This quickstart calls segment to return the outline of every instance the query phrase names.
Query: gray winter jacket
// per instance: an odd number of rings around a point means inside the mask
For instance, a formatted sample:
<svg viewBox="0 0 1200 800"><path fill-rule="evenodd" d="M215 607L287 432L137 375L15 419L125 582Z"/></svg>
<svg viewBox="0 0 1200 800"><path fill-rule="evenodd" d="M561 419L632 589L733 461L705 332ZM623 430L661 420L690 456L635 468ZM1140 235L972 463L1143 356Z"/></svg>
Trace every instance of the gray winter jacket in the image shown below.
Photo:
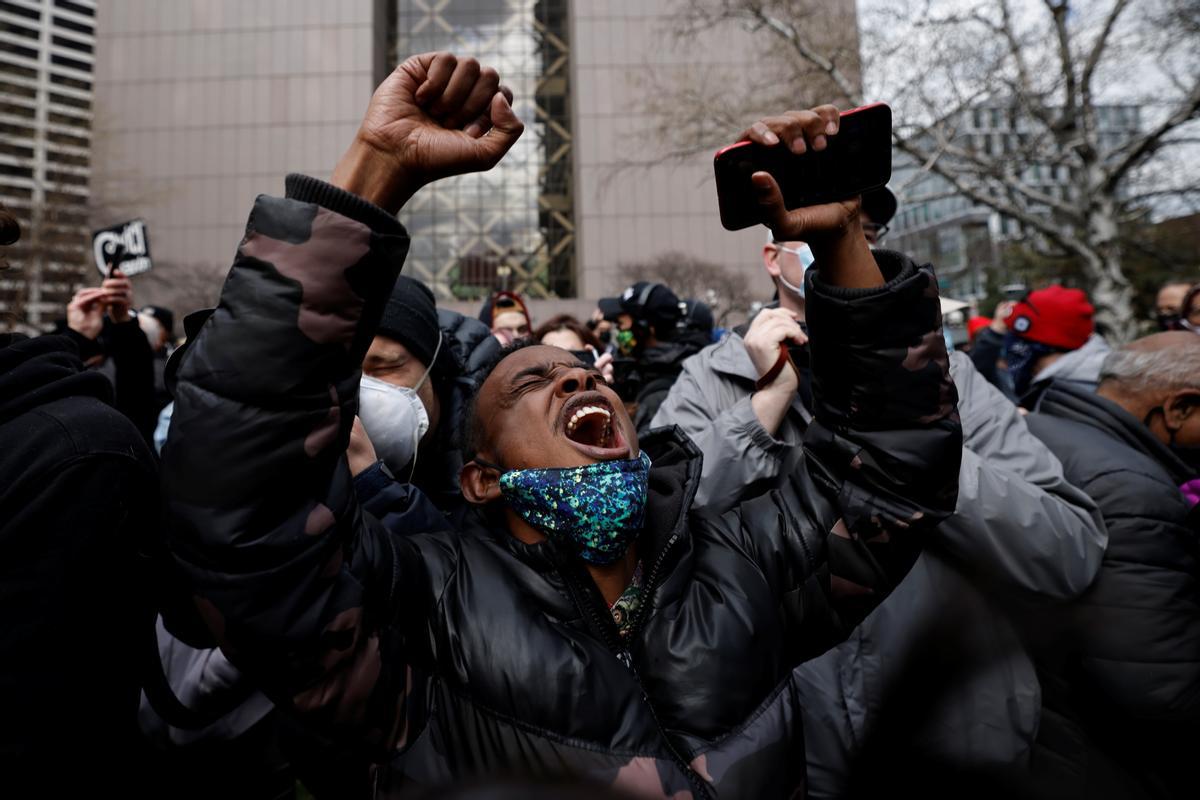
<svg viewBox="0 0 1200 800"><path fill-rule="evenodd" d="M967 632L958 646L973 658L968 678L946 687L909 743L930 756L962 767L1021 766L1027 757L1040 719L1040 689L1031 664L1004 615L988 604L995 591L1032 599L1068 599L1080 595L1097 575L1108 537L1094 502L1064 480L1060 462L1030 433L1018 410L978 374L966 355L951 354L950 371L958 390L964 437L957 513L937 528L909 576L843 645L797 668L797 682L804 696L810 797L836 796L845 790L852 760L878 722L885 691L924 636L936 635L949 609L956 613L956 629ZM756 373L740 336L734 334L690 359L653 423L680 425L705 454L700 496L710 505L724 508L744 493L767 488L798 453L808 414L796 402L775 436L768 435L749 405Z"/></svg>

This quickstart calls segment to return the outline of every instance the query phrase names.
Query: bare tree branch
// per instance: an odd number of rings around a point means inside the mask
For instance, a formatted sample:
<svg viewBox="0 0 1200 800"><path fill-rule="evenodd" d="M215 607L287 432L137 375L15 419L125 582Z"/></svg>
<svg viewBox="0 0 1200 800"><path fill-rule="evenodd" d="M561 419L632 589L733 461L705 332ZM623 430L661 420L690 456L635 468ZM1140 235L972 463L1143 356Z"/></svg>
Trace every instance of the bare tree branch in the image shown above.
<svg viewBox="0 0 1200 800"><path fill-rule="evenodd" d="M1113 30L1118 20L1129 4L1129 0L1115 0L1114 4L1109 13L1089 53L1081 73L1080 82L1084 95L1090 97L1093 76L1102 58Z"/></svg>
<svg viewBox="0 0 1200 800"><path fill-rule="evenodd" d="M1200 79L1196 79L1193 84L1189 93L1168 116L1143 136L1112 166L1107 171L1107 176L1101 188L1103 192L1113 193L1126 175L1144 159L1156 150L1166 135L1184 123L1196 117L1200 110Z"/></svg>

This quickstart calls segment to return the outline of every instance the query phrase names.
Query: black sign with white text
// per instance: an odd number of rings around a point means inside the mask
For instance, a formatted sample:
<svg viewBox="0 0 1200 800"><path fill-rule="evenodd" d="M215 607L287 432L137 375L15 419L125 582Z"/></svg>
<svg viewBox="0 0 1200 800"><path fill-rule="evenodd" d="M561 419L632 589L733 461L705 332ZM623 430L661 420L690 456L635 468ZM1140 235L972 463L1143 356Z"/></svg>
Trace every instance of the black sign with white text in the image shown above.
<svg viewBox="0 0 1200 800"><path fill-rule="evenodd" d="M128 277L149 271L152 266L145 222L141 219L135 219L93 232L93 251L95 263L101 274L107 276L110 263L116 260L118 268Z"/></svg>

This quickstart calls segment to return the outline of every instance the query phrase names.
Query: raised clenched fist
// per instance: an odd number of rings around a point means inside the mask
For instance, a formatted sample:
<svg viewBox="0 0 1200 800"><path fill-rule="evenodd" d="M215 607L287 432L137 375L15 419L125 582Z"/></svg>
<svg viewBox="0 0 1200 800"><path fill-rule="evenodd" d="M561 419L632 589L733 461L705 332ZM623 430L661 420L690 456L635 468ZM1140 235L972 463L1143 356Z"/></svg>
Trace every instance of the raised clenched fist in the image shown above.
<svg viewBox="0 0 1200 800"><path fill-rule="evenodd" d="M352 145L334 170L332 182L394 213L424 184L449 176L491 169L523 133L523 124L511 109L511 92L501 87L499 74L491 67L481 67L476 60L442 52L412 56L396 68L375 91Z"/></svg>

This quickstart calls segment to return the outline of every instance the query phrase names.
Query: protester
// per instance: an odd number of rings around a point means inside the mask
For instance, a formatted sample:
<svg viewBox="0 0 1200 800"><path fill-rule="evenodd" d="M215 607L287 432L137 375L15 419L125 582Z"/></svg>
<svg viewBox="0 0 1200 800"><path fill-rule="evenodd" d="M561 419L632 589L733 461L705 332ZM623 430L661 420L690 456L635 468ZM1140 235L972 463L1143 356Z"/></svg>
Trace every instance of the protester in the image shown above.
<svg viewBox="0 0 1200 800"><path fill-rule="evenodd" d="M687 299L683 301L684 308L681 323L681 327L683 331L696 334L708 344L716 341L721 337L715 326L715 320L712 310L708 304L695 299Z"/></svg>
<svg viewBox="0 0 1200 800"><path fill-rule="evenodd" d="M1063 381L1050 382L1033 398L1029 427L1061 459L1067 478L1097 501L1109 530L1109 543L1098 579L1081 599L1052 614L1035 613L1047 714L1040 737L1045 796L1132 797L1181 797L1194 795L1194 747L1200 739L1200 524L1200 337L1181 331L1148 336L1106 356L1095 393Z"/></svg>
<svg viewBox="0 0 1200 800"><path fill-rule="evenodd" d="M974 347L977 337L984 331L990 328L993 323L993 319L985 316L974 316L967 321L968 341L968 351Z"/></svg>
<svg viewBox="0 0 1200 800"><path fill-rule="evenodd" d="M1184 299L1193 285L1186 281L1172 280L1162 285L1156 295L1155 312L1155 320L1160 330L1164 331L1181 329L1182 313L1184 305Z"/></svg>
<svg viewBox="0 0 1200 800"><path fill-rule="evenodd" d="M884 186L864 193L861 199L862 227L868 242L872 247L878 246L888 232L888 224L894 216L898 207L898 200L888 187Z"/></svg>
<svg viewBox="0 0 1200 800"><path fill-rule="evenodd" d="M1011 307L1005 319L1006 333L1004 355L1016 398L1022 397L1036 384L1052 380L1071 381L1093 389L1098 381L1100 366L1110 349L1106 341L1094 331L1093 308L1082 290L1055 285L1030 293Z"/></svg>
<svg viewBox="0 0 1200 800"><path fill-rule="evenodd" d="M133 310L133 286L129 278L116 269L99 287L90 287L79 290L68 305L66 319L59 324L56 333L71 338L85 364L108 379L114 389L115 407L135 424L147 442L151 444L159 410L156 398L153 352Z"/></svg>
<svg viewBox="0 0 1200 800"><path fill-rule="evenodd" d="M891 752L902 746L926 760L961 769L1018 771L1028 767L1039 715L1037 678L1014 630L988 600L996 594L1063 601L1082 594L1098 571L1106 539L1093 502L1065 482L1058 460L1030 433L1017 409L977 374L965 353L950 353L949 369L956 386L964 436L957 513L932 532L913 572L845 644L797 669L796 684L804 701L810 797L845 796L865 746L883 728L882 708L890 692L929 693L931 700L923 718L909 720L902 742L887 744ZM780 356L780 345L791 344L792 360L807 365L808 337L799 323L812 282L801 283L806 264L791 245L776 244L764 253L764 265L777 287L778 307L764 309L750 324L685 362L683 373L653 420L653 426L679 425L703 454L703 470L696 499L714 511L726 511L744 496L778 487L804 458L805 435L813 419L801 393L809 368L777 370L774 380L763 386ZM932 638L945 656L966 665L950 682L903 684L903 670ZM956 613L946 614L950 597Z"/></svg>
<svg viewBox="0 0 1200 800"><path fill-rule="evenodd" d="M1004 359L1005 342L1008 331L1006 321L1016 303L1011 300L1004 300L997 305L988 325L977 330L972 345L969 355L978 373L999 390L1014 404L1020 400L1015 390Z"/></svg>
<svg viewBox="0 0 1200 800"><path fill-rule="evenodd" d="M607 352L600 354L601 345L594 332L570 314L560 314L543 323L533 334L533 339L543 344L554 346L570 351L583 361L594 366L611 385L614 381L612 353Z"/></svg>
<svg viewBox="0 0 1200 800"><path fill-rule="evenodd" d="M548 320L535 330L533 336L534 340L546 345L560 347L569 351L581 352L590 347L598 351L601 346L594 333L572 316L568 314L559 314Z"/></svg>
<svg viewBox="0 0 1200 800"><path fill-rule="evenodd" d="M423 284L405 275L397 279L363 363L359 415L376 452L393 473L410 483L415 475L421 452L426 452L441 423L442 393L434 385L446 385L445 378L456 372L450 348L445 347L433 293Z"/></svg>
<svg viewBox="0 0 1200 800"><path fill-rule="evenodd" d="M625 289L619 297L601 298L599 307L603 314L617 325L615 337L620 355L632 361L632 374L622 379L637 388L632 392L635 425L640 433L645 433L658 407L666 396L682 368L683 361L711 342L711 334L686 326L684 316L686 306L670 288L660 283L640 281Z"/></svg>
<svg viewBox="0 0 1200 800"><path fill-rule="evenodd" d="M174 348L174 314L169 309L159 306L145 306L137 314L137 321L150 343L153 354L155 401L155 413L160 414L164 407L171 402L171 397L166 388L164 377L166 362Z"/></svg>
<svg viewBox="0 0 1200 800"><path fill-rule="evenodd" d="M1181 310L1180 317L1176 324L1178 329L1200 334L1200 282L1190 288L1181 302Z"/></svg>
<svg viewBox="0 0 1200 800"><path fill-rule="evenodd" d="M192 577L198 602L230 658L290 712L339 737L357 737L393 769L376 772L378 794L492 773L571 773L632 790L728 797L790 796L804 784L800 706L788 679L792 666L844 637L908 570L925 530L954 509L961 441L938 323L933 275L896 255L873 258L863 239L855 201L788 212L770 176L756 175L764 217L781 238L809 240L823 264L809 291L817 382L808 453L785 486L723 516L692 510L700 457L687 440L667 431L641 442L616 396L600 377L560 349L524 343L501 354L470 408L463 495L473 506L450 533L389 533L358 505L344 453L350 438L362 363L409 241L393 214L426 182L495 165L523 131L493 71L443 53L412 57L380 84L356 139L327 183L291 175L286 200L260 196L216 313L180 355L175 418L163 461L174 554ZM765 119L745 134L761 145L822 148L837 128L837 111L829 107Z"/></svg>
<svg viewBox="0 0 1200 800"><path fill-rule="evenodd" d="M141 591L137 554L158 523L158 490L153 457L133 423L112 407L113 387L99 372L84 369L77 343L92 338L49 335L31 339L10 333L0 335L0 608L0 760L7 788L37 796L73 793L92 787L118 787L135 797L140 790L136 715L139 683L136 654L141 652L141 635L152 628L153 617ZM98 335L110 289L98 288L75 298L72 321ZM0 206L0 244L11 245L20 235L16 220Z"/></svg>
<svg viewBox="0 0 1200 800"><path fill-rule="evenodd" d="M387 465L390 475L417 488L440 508L449 509L462 503L457 478L463 464L456 443L461 439L462 411L480 376L469 377L466 368L475 350L483 347L483 354L498 352L499 348L487 335L484 326L452 312L444 315L437 307L433 292L421 282L401 275L397 280L363 364L363 376L359 397L361 421L380 460L357 484L370 483L378 490L390 482L374 474Z"/></svg>
<svg viewBox="0 0 1200 800"><path fill-rule="evenodd" d="M487 324L500 343L505 346L530 336L533 328L531 316L523 299L517 293L506 291L495 291L484 302L479 318L483 323Z"/></svg>

